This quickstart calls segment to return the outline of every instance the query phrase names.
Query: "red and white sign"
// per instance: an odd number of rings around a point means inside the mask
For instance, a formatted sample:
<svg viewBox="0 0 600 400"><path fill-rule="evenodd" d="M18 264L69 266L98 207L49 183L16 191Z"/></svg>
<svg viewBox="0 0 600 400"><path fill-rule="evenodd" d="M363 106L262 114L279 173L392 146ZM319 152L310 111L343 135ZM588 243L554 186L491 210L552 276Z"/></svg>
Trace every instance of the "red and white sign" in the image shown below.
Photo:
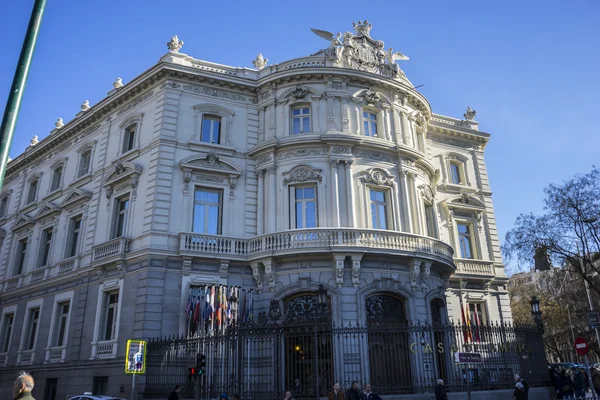
<svg viewBox="0 0 600 400"><path fill-rule="evenodd" d="M583 356L584 356L588 353L589 349L588 345L585 339L581 337L579 337L575 339L574 346L576 351L578 355Z"/></svg>

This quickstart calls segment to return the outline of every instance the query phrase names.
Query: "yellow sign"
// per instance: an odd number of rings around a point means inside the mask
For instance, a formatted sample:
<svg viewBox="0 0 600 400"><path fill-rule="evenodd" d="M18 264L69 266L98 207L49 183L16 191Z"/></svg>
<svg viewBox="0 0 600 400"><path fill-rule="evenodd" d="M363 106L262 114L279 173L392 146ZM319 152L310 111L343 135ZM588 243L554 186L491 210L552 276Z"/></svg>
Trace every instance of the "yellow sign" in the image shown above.
<svg viewBox="0 0 600 400"><path fill-rule="evenodd" d="M146 366L146 342L139 340L127 340L127 348L125 364L125 372L128 374L144 374Z"/></svg>

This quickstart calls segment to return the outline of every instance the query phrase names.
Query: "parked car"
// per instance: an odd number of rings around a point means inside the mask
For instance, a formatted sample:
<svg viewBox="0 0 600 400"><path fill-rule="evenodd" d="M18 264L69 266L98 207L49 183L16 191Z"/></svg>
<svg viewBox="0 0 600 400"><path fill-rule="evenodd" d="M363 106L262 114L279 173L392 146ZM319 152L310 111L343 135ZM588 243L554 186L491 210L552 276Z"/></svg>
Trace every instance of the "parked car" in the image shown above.
<svg viewBox="0 0 600 400"><path fill-rule="evenodd" d="M78 395L70 398L69 400L126 400L121 398L113 396L101 395L93 395L92 392L85 392L81 395Z"/></svg>

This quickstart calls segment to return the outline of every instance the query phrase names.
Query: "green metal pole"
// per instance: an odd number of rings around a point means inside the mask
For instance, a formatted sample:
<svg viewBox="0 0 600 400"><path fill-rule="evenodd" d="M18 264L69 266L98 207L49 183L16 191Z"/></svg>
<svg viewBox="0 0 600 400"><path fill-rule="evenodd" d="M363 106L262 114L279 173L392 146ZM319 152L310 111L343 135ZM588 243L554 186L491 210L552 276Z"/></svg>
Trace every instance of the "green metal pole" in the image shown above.
<svg viewBox="0 0 600 400"><path fill-rule="evenodd" d="M19 59L17 67L0 127L0 189L2 188L5 174L7 161L9 154L21 104L22 102L24 90L37 40L46 3L46 0L36 0L34 6Z"/></svg>

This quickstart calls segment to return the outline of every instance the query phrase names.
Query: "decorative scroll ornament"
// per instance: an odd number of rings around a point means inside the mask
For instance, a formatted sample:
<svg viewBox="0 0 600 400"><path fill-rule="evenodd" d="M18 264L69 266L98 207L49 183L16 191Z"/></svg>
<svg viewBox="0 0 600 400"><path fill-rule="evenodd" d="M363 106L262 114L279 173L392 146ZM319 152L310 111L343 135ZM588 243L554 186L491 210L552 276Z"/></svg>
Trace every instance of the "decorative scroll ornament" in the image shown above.
<svg viewBox="0 0 600 400"><path fill-rule="evenodd" d="M363 97L365 102L370 105L374 105L380 102L380 95L373 89L371 88L364 92Z"/></svg>
<svg viewBox="0 0 600 400"><path fill-rule="evenodd" d="M167 44L169 51L176 53L178 53L181 48L183 47L184 43L183 41L179 40L178 36L174 35Z"/></svg>
<svg viewBox="0 0 600 400"><path fill-rule="evenodd" d="M266 67L268 63L268 58L262 57L264 56L260 53L259 53L256 58L256 59L252 61L253 64L256 69L260 70Z"/></svg>
<svg viewBox="0 0 600 400"><path fill-rule="evenodd" d="M292 326L300 325L331 324L331 314L327 303L320 303L316 295L308 294L295 297L285 303L285 314L282 313L279 299L272 299L270 305L268 313L264 312L259 313L257 320L257 326L287 325Z"/></svg>
<svg viewBox="0 0 600 400"><path fill-rule="evenodd" d="M321 169L314 169L309 166L297 166L292 169L287 175L284 179L284 184L288 184L298 182L316 181L321 182L323 177L320 175Z"/></svg>
<svg viewBox="0 0 600 400"><path fill-rule="evenodd" d="M380 186L388 186L392 187L394 183L394 178L387 173L383 169L375 168L370 170L363 172L361 178L365 183L373 183Z"/></svg>
<svg viewBox="0 0 600 400"><path fill-rule="evenodd" d="M296 99L303 99L307 95L308 91L306 87L304 87L300 84L296 85L294 90L291 93L292 96Z"/></svg>
<svg viewBox="0 0 600 400"><path fill-rule="evenodd" d="M472 121L476 115L476 110L471 109L469 105L464 115L465 120L470 121Z"/></svg>
<svg viewBox="0 0 600 400"><path fill-rule="evenodd" d="M424 198L430 203L433 204L435 199L436 191L428 184L423 184L418 186L422 193Z"/></svg>
<svg viewBox="0 0 600 400"><path fill-rule="evenodd" d="M371 39L370 32L373 26L365 20L357 23L353 23L355 34L348 32L344 34L339 33L336 35L327 31L315 29L311 29L313 33L330 42L329 48L318 51L315 55L324 54L327 62L334 66L344 68L351 68L382 75L391 78L405 78L404 74L400 69L397 60L408 60L408 57L390 48L386 51L384 45L384 41Z"/></svg>

